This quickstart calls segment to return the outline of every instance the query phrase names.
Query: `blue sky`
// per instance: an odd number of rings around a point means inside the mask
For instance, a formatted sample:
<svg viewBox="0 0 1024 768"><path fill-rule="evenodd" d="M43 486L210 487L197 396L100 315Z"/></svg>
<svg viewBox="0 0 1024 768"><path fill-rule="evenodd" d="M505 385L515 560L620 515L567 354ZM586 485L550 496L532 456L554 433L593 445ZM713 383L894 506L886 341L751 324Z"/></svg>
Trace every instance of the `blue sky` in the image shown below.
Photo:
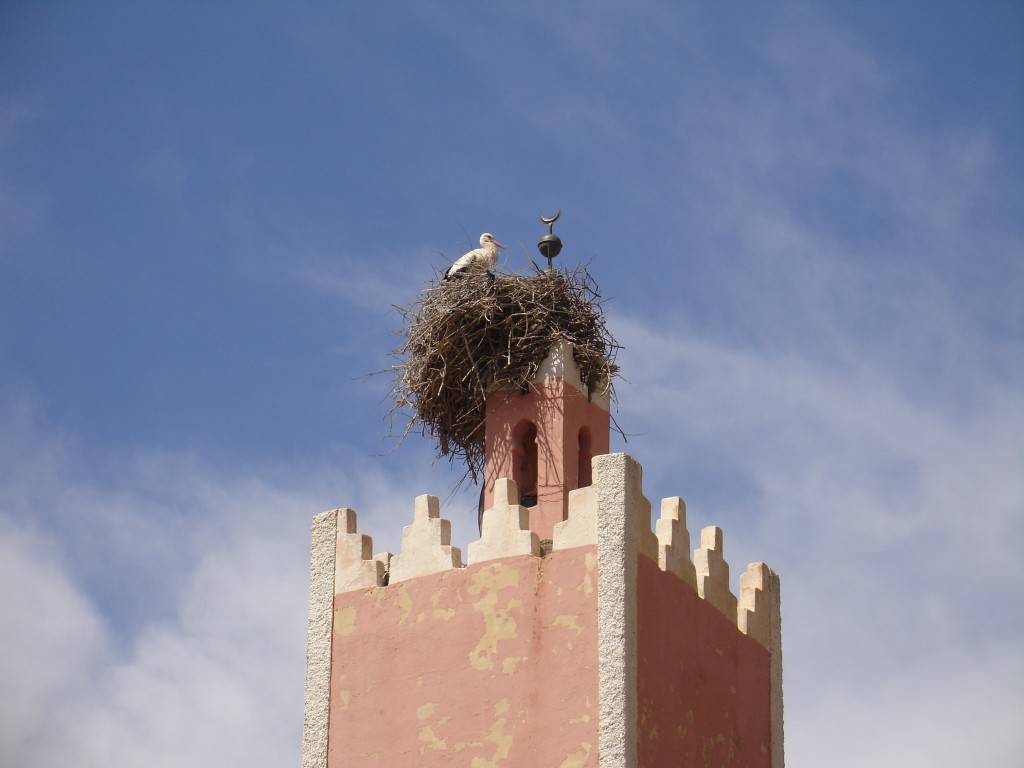
<svg viewBox="0 0 1024 768"><path fill-rule="evenodd" d="M721 524L735 580L748 561L765 560L782 575L788 766L1021 764L1024 671L1024 231L1024 11L1015 3L519 3L510 8L471 3L6 3L0 13L0 629L0 764L281 766L299 758L310 518L322 509L353 505L378 548L396 550L417 493L447 495L458 475L421 439L392 450L385 423L387 379L362 375L388 366L400 318L394 313L487 230L510 246L505 269L525 271L543 229L536 216L561 208L562 265L589 262L622 345L618 421L631 437L614 443L643 463L647 496L684 496L693 538L704 525ZM445 509L462 547L475 536L472 490L454 496Z"/></svg>

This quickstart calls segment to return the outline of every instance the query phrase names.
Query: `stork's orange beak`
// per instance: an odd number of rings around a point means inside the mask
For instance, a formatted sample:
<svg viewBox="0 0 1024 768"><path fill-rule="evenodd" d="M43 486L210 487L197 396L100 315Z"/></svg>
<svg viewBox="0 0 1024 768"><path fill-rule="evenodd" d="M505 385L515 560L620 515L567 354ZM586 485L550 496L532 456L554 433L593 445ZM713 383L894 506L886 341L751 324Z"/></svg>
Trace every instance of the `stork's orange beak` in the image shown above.
<svg viewBox="0 0 1024 768"><path fill-rule="evenodd" d="M506 246L505 246L496 240L492 238L492 242L499 248L504 249L506 249Z"/></svg>

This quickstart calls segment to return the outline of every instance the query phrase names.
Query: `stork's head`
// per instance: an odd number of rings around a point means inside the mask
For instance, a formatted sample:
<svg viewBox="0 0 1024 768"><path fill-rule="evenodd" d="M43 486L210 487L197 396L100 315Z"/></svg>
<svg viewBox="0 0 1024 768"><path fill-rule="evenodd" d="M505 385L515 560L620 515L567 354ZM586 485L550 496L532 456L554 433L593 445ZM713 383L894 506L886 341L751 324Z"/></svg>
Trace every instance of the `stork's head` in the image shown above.
<svg viewBox="0 0 1024 768"><path fill-rule="evenodd" d="M480 244L483 248L492 245L498 248L505 249L506 247L495 239L493 235L489 233L483 233L480 238Z"/></svg>

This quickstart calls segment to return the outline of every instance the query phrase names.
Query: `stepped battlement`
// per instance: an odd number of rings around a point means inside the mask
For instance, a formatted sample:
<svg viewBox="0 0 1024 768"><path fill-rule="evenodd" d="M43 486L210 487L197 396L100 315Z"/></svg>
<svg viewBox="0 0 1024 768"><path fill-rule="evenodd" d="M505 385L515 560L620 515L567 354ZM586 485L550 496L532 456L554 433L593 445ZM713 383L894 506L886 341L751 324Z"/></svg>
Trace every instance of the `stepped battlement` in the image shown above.
<svg viewBox="0 0 1024 768"><path fill-rule="evenodd" d="M466 766L500 768L659 768L677 765L783 768L780 595L778 577L764 562L750 563L733 592L720 527L704 527L693 549L682 497L663 498L652 528L652 504L643 493L641 465L626 453L609 454L615 343L604 324L596 287L585 273L554 270L528 276L469 276L433 287L410 309L394 398L437 441L439 455L462 458L482 489L480 536L463 551L452 545L452 528L434 495L418 495L398 553L374 552L372 537L358 530L354 509L335 509L316 516L313 526L303 768L361 768L368 765Z"/></svg>
<svg viewBox="0 0 1024 768"><path fill-rule="evenodd" d="M621 452L593 457L591 484L568 492L568 517L554 525L549 549L543 547L513 479L494 481L493 501L483 514L481 538L469 544L465 565L435 496L418 496L398 554L374 553L371 537L357 530L355 510L324 511L314 519L304 758L304 768L371 764L381 754L400 764L439 765L499 764L503 765L644 766L675 765L686 754L712 765L783 766L779 579L765 563L752 563L739 579L739 598L731 591L721 528L705 527L691 557L685 504L679 496L664 498L652 531L651 504L642 491L642 466Z"/></svg>
<svg viewBox="0 0 1024 768"><path fill-rule="evenodd" d="M404 527L400 553L373 553L371 536L357 532L355 511L346 507L318 514L316 524L337 528L334 583L336 593L369 588L384 588L402 581L492 560L523 555L543 557L539 536L529 529L528 508L520 505L516 482L504 477L494 483L494 504L484 512L481 538L469 544L465 564L458 548L451 545L451 522L440 516L439 498L427 494L415 498L412 524ZM638 496L625 502L638 512L632 519L635 529L627 542L662 571L679 578L744 632L768 648L773 607L771 592L777 592L777 575L763 562L750 563L739 579L739 598L730 588L730 569L723 552L724 531L715 525L700 531L700 546L691 551L685 501L677 496L662 499L654 530L649 526L651 503L637 488ZM593 458L593 485L570 491L568 519L555 525L550 551L597 544L600 518L598 499L614 479L612 468L624 462L640 467L628 454L611 454Z"/></svg>

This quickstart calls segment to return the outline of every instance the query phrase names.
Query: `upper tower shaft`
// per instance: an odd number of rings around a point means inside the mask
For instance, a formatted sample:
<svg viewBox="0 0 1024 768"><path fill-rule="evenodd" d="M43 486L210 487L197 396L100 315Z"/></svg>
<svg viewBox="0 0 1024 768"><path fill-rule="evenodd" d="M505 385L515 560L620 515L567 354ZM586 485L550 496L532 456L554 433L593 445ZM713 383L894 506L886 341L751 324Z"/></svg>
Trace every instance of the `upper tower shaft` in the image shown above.
<svg viewBox="0 0 1024 768"><path fill-rule="evenodd" d="M554 345L530 384L523 389L504 390L492 393L486 401L484 509L492 507L496 478L512 478L520 490L520 503L529 509L530 528L543 540L552 538L554 525L568 518L568 492L591 484L591 458L608 453L610 441L610 419L608 395L593 392L581 381L580 370L573 357L573 347L565 340Z"/></svg>

